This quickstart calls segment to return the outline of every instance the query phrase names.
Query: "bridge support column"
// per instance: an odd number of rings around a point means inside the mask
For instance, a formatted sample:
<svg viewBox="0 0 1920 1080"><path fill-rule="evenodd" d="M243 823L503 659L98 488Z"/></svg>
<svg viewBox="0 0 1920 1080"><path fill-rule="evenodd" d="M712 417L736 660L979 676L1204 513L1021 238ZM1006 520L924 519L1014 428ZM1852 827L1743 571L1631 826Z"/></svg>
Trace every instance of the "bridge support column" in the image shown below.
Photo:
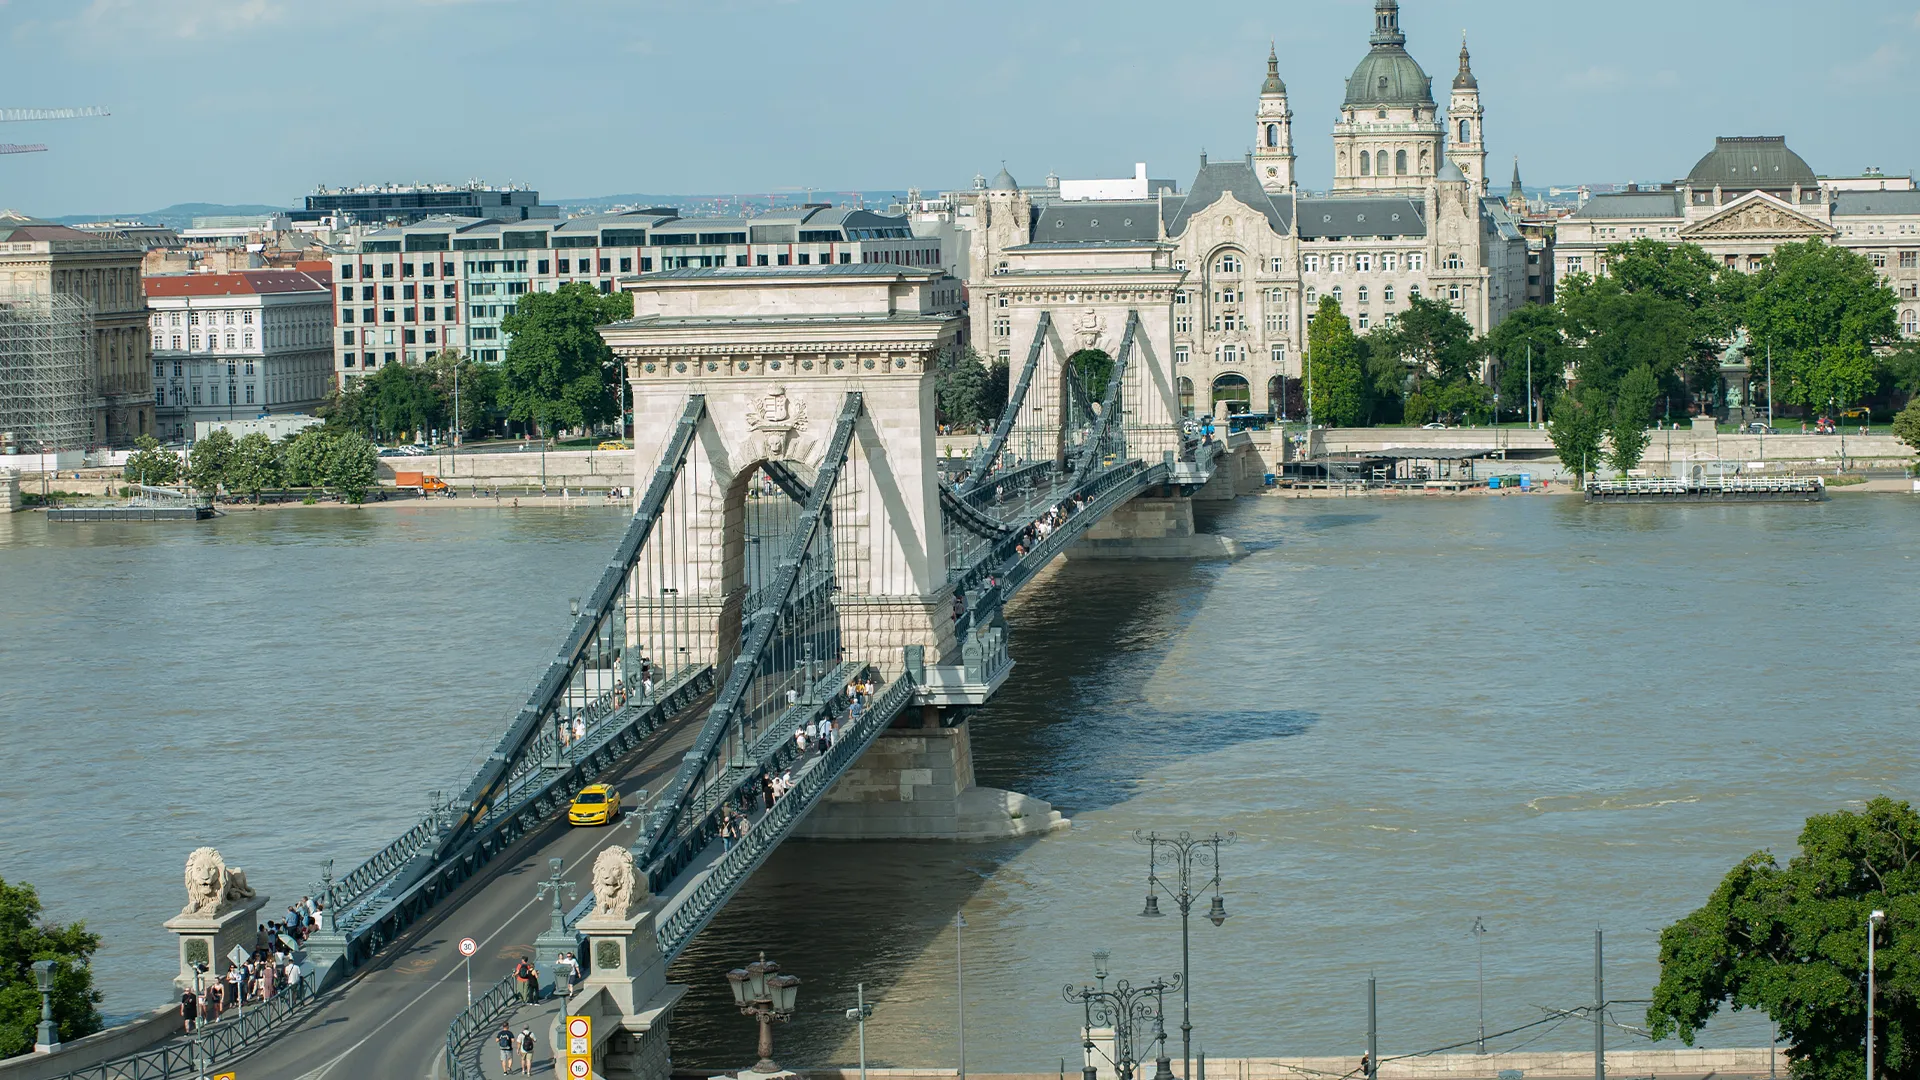
<svg viewBox="0 0 1920 1080"><path fill-rule="evenodd" d="M1090 528L1079 541L1066 550L1067 559L1193 559L1236 558L1245 553L1240 544L1231 538L1196 532L1191 497L1141 495L1116 508L1113 513Z"/></svg>
<svg viewBox="0 0 1920 1080"><path fill-rule="evenodd" d="M605 1080L669 1080L673 1072L667 1037L671 1012L688 987L666 982L666 963L659 949L652 905L623 918L598 911L582 920L577 929L588 941L583 959L591 967L573 1001L555 1018L548 1040L558 1054L566 1048L564 1025L567 1013L592 1017L594 1075Z"/></svg>
<svg viewBox="0 0 1920 1080"><path fill-rule="evenodd" d="M952 727L893 728L885 731L796 828L794 837L819 840L949 840L990 841L1044 833L1070 824L1050 803L1016 792L975 785L968 726L964 722Z"/></svg>
<svg viewBox="0 0 1920 1080"><path fill-rule="evenodd" d="M237 944L250 954L254 950L259 923L256 917L269 898L264 895L256 895L214 915L182 914L167 921L164 926L178 937L180 968L175 980L177 991L194 988L196 965L205 965L205 974L200 977L202 985L225 974L231 966L227 956Z"/></svg>

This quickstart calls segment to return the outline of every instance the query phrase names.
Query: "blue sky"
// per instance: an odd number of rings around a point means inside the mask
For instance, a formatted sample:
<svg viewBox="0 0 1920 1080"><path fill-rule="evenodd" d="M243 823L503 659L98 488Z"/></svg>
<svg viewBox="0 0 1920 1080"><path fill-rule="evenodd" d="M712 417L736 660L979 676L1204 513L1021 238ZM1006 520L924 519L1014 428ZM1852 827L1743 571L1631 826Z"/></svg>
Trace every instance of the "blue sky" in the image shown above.
<svg viewBox="0 0 1920 1080"><path fill-rule="evenodd" d="M1303 183L1324 187L1330 174L1328 135L1347 74L1365 52L1372 0L974 0L945 4L821 0L0 0L0 106L106 105L110 119L0 125L0 141L49 143L51 153L0 156L0 206L44 215L153 209L179 201L293 203L317 184L482 178L533 184L549 197L602 194L959 187L1005 162L1020 180L1129 174L1136 159L1187 186L1202 148L1218 156L1244 153L1269 40L1276 41L1291 96ZM1920 0L1611 0L1587 4L1404 0L1401 22L1443 101L1465 28L1485 101L1492 175L1504 178L1516 153L1529 184L1671 179L1686 172L1718 134L1782 134L1821 173L1917 167L1907 72L1920 56Z"/></svg>

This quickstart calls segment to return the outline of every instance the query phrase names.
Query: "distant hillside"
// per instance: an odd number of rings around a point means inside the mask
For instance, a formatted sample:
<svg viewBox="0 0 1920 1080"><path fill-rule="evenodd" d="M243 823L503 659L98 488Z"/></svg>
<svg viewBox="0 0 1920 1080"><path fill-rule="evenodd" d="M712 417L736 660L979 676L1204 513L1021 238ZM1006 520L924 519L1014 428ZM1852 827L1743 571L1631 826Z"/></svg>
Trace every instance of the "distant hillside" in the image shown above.
<svg viewBox="0 0 1920 1080"><path fill-rule="evenodd" d="M133 213L124 212L68 215L52 218L56 223L73 224L112 220L134 220L177 228L189 228L193 217L252 214L263 214L290 209L289 207L258 204L218 204L197 202L176 204L157 210Z"/></svg>

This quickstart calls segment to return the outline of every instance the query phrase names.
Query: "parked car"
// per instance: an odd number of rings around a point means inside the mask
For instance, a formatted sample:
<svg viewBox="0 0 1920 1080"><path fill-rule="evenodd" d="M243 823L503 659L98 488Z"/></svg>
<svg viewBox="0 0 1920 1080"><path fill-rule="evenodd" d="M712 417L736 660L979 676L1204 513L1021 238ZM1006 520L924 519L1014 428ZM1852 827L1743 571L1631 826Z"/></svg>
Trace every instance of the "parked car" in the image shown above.
<svg viewBox="0 0 1920 1080"><path fill-rule="evenodd" d="M1778 434L1777 430L1762 422L1750 422L1740 429L1741 433L1750 434Z"/></svg>
<svg viewBox="0 0 1920 1080"><path fill-rule="evenodd" d="M1443 423L1435 422L1424 424L1422 429L1429 430L1446 430L1448 426Z"/></svg>

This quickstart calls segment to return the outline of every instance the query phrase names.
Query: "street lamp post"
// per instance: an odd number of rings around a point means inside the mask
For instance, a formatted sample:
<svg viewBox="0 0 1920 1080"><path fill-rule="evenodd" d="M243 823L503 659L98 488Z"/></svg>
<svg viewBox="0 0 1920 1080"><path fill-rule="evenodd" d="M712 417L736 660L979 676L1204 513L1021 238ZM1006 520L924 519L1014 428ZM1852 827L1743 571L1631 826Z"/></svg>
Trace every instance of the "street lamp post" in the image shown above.
<svg viewBox="0 0 1920 1080"><path fill-rule="evenodd" d="M1878 925L1886 918L1883 910L1873 910L1869 917L1867 931L1868 956L1867 965L1868 987L1867 991L1866 1036L1866 1079L1873 1080L1875 1074L1875 1043L1874 1020L1876 989L1875 959L1876 933Z"/></svg>
<svg viewBox="0 0 1920 1080"><path fill-rule="evenodd" d="M857 1022L859 1034L859 1063L861 1080L867 1080L865 1031L866 1023L872 1014L872 1006L864 1001L864 983L858 983L856 990L856 1006L847 1010L846 1018Z"/></svg>
<svg viewBox="0 0 1920 1080"><path fill-rule="evenodd" d="M793 1015L800 978L780 973L778 963L767 961L762 953L759 960L744 967L732 970L727 975L736 1003L743 1015L754 1017L759 1025L758 1059L753 1071L763 1074L775 1074L781 1070L772 1059L771 1024L776 1021L785 1022Z"/></svg>
<svg viewBox="0 0 1920 1080"><path fill-rule="evenodd" d="M1190 914L1196 895L1193 889L1193 873L1196 856L1205 854L1207 863L1201 870L1210 872L1210 878L1200 883L1200 896L1211 888L1213 895L1206 918L1219 928L1227 917L1220 889L1219 849L1235 841L1234 832L1198 838L1183 830L1171 838L1162 838L1151 832L1134 834L1135 841L1149 848L1149 873L1147 898L1141 916L1151 918L1161 917L1156 889L1166 894L1177 906L1182 920L1182 971L1179 983L1182 995L1183 1077L1191 1077L1190 955ZM1178 891L1156 873L1163 846L1169 853L1166 860L1177 868Z"/></svg>
<svg viewBox="0 0 1920 1080"><path fill-rule="evenodd" d="M1143 1062L1142 1054L1158 1043L1154 1080L1171 1080L1172 1076L1165 1046L1164 993L1182 986L1182 981L1177 975L1171 979L1158 979L1137 987L1123 978L1107 990L1103 981L1101 987L1066 985L1063 989L1064 1000L1083 1004L1083 1048L1088 1057L1083 1069L1084 1080L1095 1080L1097 1069L1091 1055L1100 1052L1091 1035L1096 1026L1108 1028L1113 1032L1113 1049L1108 1058L1119 1080L1134 1080L1136 1068Z"/></svg>
<svg viewBox="0 0 1920 1080"><path fill-rule="evenodd" d="M58 961L43 960L32 962L31 967L37 988L42 996L41 1018L38 1027L34 1049L35 1053L51 1053L59 1049L61 1045L53 1015L51 997L54 986L53 973Z"/></svg>
<svg viewBox="0 0 1920 1080"><path fill-rule="evenodd" d="M1470 931L1475 935L1478 983L1478 1010L1479 1016L1478 1053L1485 1055L1484 982L1484 936L1488 931L1481 917L1476 917Z"/></svg>

